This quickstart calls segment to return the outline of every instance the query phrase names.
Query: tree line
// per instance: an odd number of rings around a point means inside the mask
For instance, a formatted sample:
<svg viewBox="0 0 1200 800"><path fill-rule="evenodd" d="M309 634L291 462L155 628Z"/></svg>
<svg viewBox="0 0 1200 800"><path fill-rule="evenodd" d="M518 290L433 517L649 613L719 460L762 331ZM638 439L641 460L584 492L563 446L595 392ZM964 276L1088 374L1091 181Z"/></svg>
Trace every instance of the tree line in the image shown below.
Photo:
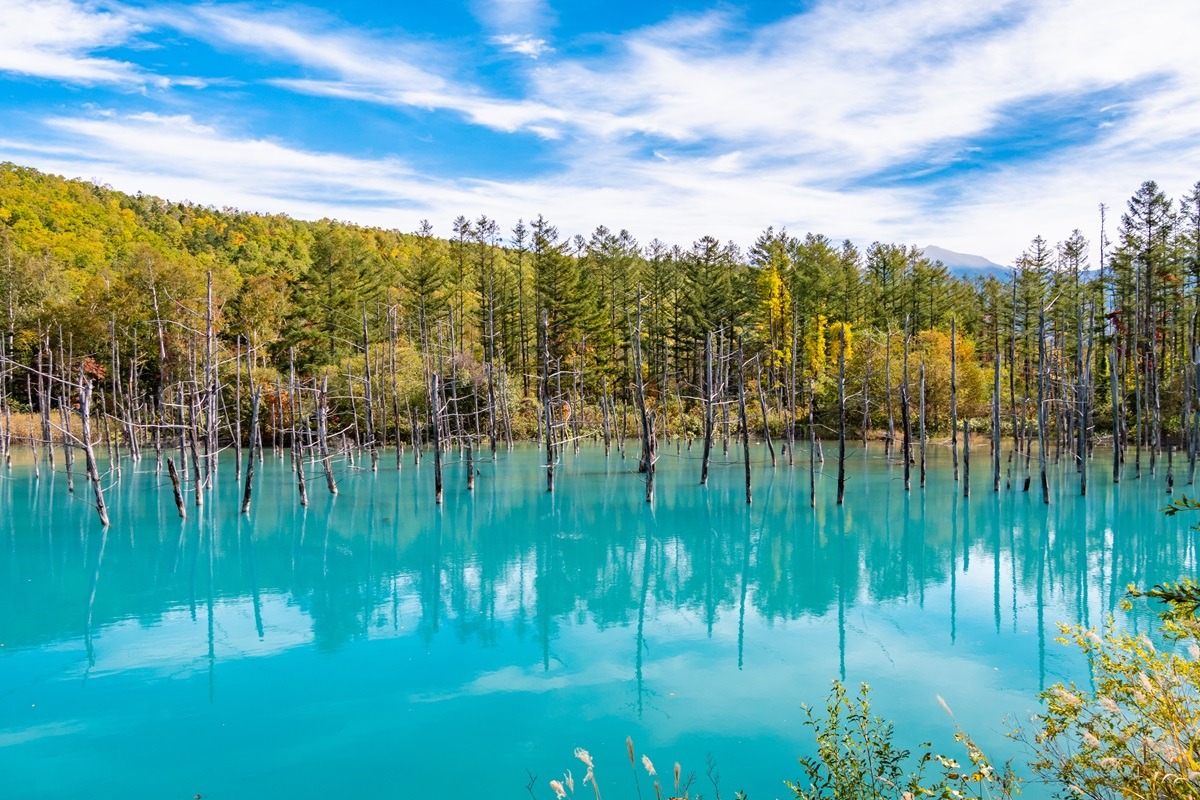
<svg viewBox="0 0 1200 800"><path fill-rule="evenodd" d="M745 250L707 235L688 245L638 241L627 231L598 227L589 237L564 235L543 215L505 228L487 216L456 218L443 238L426 221L413 233L168 202L6 164L0 167L0 399L4 404L4 449L11 454L15 412L36 414L46 441L69 434L85 381L95 388L105 434L134 451L152 439L161 461L162 439L194 427L200 451L265 442L282 446L300 437L320 453L347 436L376 463L382 444L466 449L536 437L546 442L551 485L555 452L590 436L621 448L629 436L642 441L641 469L652 477L658 438L704 439L706 449L755 434L790 461L805 442L823 459L822 438L849 439L882 437L888 455L913 466L931 433L953 440L957 478L960 435L989 434L993 483L1031 483L1036 453L1044 487L1046 459L1073 458L1084 477L1092 448L1103 436L1115 440L1114 479L1128 460L1137 474L1172 468L1176 451L1186 457L1190 482L1200 439L1200 356L1195 328L1200 302L1200 183L1174 201L1150 181L1137 188L1108 238L1103 207L1093 241L1077 229L1055 244L1037 235L1005 277L959 278L914 246L876 241L863 251L850 242L768 228ZM1002 466L1001 437L1013 440Z"/></svg>

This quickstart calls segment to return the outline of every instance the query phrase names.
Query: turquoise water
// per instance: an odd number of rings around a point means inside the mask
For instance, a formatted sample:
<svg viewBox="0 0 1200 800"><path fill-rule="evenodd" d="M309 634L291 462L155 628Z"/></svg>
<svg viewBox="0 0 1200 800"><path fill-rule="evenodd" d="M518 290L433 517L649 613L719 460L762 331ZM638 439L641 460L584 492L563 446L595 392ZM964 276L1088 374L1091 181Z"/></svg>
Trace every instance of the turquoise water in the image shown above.
<svg viewBox="0 0 1200 800"><path fill-rule="evenodd" d="M584 771L571 750L590 749L605 797L635 797L624 741L629 735L666 775L676 759L710 798L705 755L717 761L723 797L745 788L753 800L786 796L782 779L799 777L795 757L809 748L800 705L821 703L833 677L873 684L879 713L895 718L901 738L954 747L940 694L981 743L1002 757L1019 753L1003 736L1005 715L1028 716L1040 687L1061 679L1088 680L1085 662L1054 640L1057 621L1100 623L1108 613L1143 631L1154 625L1150 609L1119 610L1124 586L1197 575L1194 521L1157 512L1167 499L1161 477L1112 485L1101 453L1089 497L1080 499L1074 470L1055 472L1053 504L1045 508L1036 492L993 494L980 457L971 500L962 500L944 451L935 452L927 490L903 491L902 468L884 463L877 449L851 456L846 507L834 506L834 462L818 478L818 509L808 507L808 469L755 466L755 503L745 506L740 463L716 466L707 488L698 486L699 460L686 452L660 460L658 502L651 508L630 460L591 449L566 455L552 496L532 448L480 464L476 490L468 494L461 465L447 467L445 505L434 507L431 464L382 458L379 474L338 466L341 494L333 499L314 478L307 512L299 507L287 462L267 455L250 518L238 516L232 461L221 465L218 496L180 522L166 481L147 462L108 489L114 526L105 534L88 504L65 493L65 477L16 468L0 485L0 798L524 797L532 773L539 798L562 770Z"/></svg>

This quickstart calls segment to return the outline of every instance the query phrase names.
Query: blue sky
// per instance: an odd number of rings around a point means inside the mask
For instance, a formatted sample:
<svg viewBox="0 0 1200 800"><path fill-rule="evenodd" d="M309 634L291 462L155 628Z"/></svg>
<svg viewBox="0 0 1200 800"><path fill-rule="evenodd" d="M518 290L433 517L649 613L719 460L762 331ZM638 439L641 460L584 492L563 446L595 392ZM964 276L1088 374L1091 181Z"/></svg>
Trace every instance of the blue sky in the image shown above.
<svg viewBox="0 0 1200 800"><path fill-rule="evenodd" d="M454 216L488 214L506 227L542 212L566 234L588 234L597 224L684 245L705 234L748 244L766 226L843 238L935 244L1009 262L1038 234L1057 242L1078 227L1095 240L1100 202L1119 210L1141 181L1153 178L1176 197L1200 178L1200 61L1191 42L1200 26L1200 3L1188 0L1133 4L1116 0L934 0L693 3L656 0L490 0L302 5L256 2L167 3L0 0L0 159L174 199L414 230L423 217L445 234Z"/></svg>

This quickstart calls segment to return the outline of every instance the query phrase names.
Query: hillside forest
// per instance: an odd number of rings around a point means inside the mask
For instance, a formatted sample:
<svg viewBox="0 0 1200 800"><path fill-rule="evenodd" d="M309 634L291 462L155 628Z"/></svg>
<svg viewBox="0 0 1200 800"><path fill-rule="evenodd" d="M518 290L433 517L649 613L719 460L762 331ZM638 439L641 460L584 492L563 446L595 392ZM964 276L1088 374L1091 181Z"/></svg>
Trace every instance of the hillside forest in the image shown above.
<svg viewBox="0 0 1200 800"><path fill-rule="evenodd" d="M877 241L862 251L850 242L768 228L745 250L707 235L692 243L638 242L626 231L599 227L588 236L565 237L543 215L507 226L493 219L458 217L441 233L426 221L413 233L207 207L118 191L5 163L0 166L0 394L5 456L22 440L103 439L110 452L178 449L182 468L201 474L220 448L268 445L304 449L328 466L331 449L377 460L382 446L468 454L534 438L546 442L552 487L554 452L591 437L620 449L628 437L641 442L641 468L652 475L659 439L703 442L707 469L709 449L765 437L773 460L798 458L808 444L823 458L821 439L882 440L888 453L914 465L931 434L952 441L956 466L965 430L990 435L993 478L1000 483L1000 438L1012 439L1007 471L1030 476L1032 458L1074 458L1082 471L1095 443L1115 441L1114 478L1121 463L1154 473L1180 454L1192 475L1200 434L1200 362L1196 326L1200 302L1200 185L1174 200L1149 181L1136 188L1122 213L1098 214L1094 239L1077 230L1034 237L1007 277L960 278L913 246Z"/></svg>

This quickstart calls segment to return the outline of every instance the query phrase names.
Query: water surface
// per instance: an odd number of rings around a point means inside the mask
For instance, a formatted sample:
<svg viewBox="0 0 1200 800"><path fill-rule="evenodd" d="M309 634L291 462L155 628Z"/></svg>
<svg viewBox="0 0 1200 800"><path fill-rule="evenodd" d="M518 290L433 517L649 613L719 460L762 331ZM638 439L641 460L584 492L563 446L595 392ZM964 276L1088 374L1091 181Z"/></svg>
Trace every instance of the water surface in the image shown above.
<svg viewBox="0 0 1200 800"><path fill-rule="evenodd" d="M658 501L647 506L634 461L593 449L566 455L551 496L536 451L522 448L480 465L475 491L468 494L460 464L447 466L445 505L434 507L431 464L382 458L379 474L338 465L341 494L334 499L315 478L307 511L299 507L288 463L267 454L250 517L239 516L232 461L222 462L217 496L179 521L166 480L146 461L108 488L114 526L103 532L83 496L68 496L64 477L18 467L0 482L0 798L488 797L521 799L533 774L539 798L564 769L583 770L570 756L575 745L591 750L606 797L635 796L623 741L628 734L665 774L677 759L711 798L704 759L716 759L725 797L741 787L755 800L786 796L782 779L799 777L795 756L810 749L800 705L821 703L832 678L871 683L879 712L895 719L902 739L954 748L939 694L982 744L1003 758L1020 752L1004 738L1005 715L1028 716L1039 689L1061 679L1088 682L1086 663L1054 640L1059 622L1099 624L1111 613L1125 626L1153 630L1149 608L1119 609L1125 586L1198 575L1192 520L1158 513L1166 498L1162 476L1112 485L1101 452L1088 498L1080 498L1074 467L1056 470L1050 507L1035 493L993 493L979 463L972 498L964 501L942 450L934 454L927 489L904 492L901 466L885 463L879 450L853 453L845 507L834 505L834 462L818 478L817 508L809 508L808 468L755 464L755 503L747 508L737 455L715 467L708 488L698 486L699 459L671 445L660 463Z"/></svg>

